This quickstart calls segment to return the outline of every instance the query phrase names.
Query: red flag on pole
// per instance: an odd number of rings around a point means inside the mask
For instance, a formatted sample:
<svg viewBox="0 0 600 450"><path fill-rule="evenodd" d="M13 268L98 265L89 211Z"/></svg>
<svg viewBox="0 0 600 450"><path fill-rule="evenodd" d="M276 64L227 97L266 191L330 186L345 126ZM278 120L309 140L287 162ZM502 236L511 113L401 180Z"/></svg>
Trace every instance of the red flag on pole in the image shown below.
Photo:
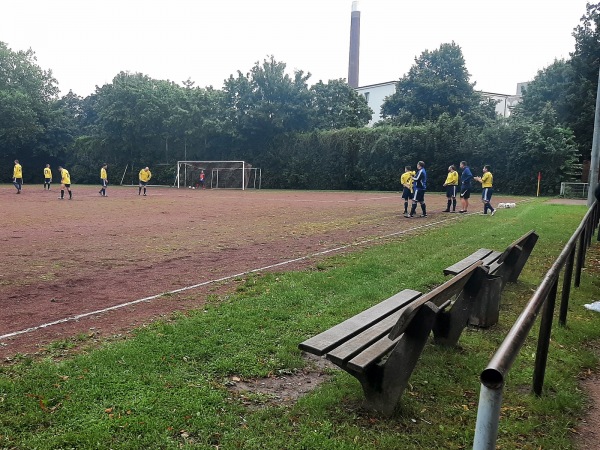
<svg viewBox="0 0 600 450"><path fill-rule="evenodd" d="M540 172L539 170L537 180L538 180L537 185L537 195L539 198L540 190L541 174L541 170Z"/></svg>

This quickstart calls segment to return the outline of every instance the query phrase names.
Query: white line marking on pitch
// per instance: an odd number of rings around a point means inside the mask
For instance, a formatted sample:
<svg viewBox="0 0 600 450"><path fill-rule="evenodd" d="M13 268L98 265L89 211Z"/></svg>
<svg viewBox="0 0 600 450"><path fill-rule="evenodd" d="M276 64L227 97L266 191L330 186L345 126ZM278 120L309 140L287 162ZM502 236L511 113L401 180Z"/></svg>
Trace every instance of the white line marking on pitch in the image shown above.
<svg viewBox="0 0 600 450"><path fill-rule="evenodd" d="M136 300L116 305L106 308L72 316L25 329L5 334L0 336L0 341L5 339L32 332L45 328L64 323L78 320L87 317L134 305L143 302L147 302L163 296L175 294L205 286L211 284L230 280L239 277L253 273L260 272L309 259L315 257L324 255L363 245L380 240L397 236L457 219L463 214L429 223L381 236L341 246L312 254L239 273L234 275L230 275L220 278L211 280L185 287ZM470 215L479 213L467 213Z"/></svg>

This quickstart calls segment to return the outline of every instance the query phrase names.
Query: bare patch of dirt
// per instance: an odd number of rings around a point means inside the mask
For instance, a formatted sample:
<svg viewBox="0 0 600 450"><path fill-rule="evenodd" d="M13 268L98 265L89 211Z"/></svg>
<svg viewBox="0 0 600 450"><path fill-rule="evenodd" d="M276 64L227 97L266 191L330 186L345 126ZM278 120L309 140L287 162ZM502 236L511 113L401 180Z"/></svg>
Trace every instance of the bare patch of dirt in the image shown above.
<svg viewBox="0 0 600 450"><path fill-rule="evenodd" d="M308 354L303 354L309 365L303 370L298 372L281 373L264 378L245 380L235 376L231 377L225 384L230 391L245 405L252 409L276 405L292 404L300 397L310 392L324 382L330 379L329 370L337 367L323 358Z"/></svg>
<svg viewBox="0 0 600 450"><path fill-rule="evenodd" d="M587 396L590 400L590 404L585 416L577 428L575 438L576 447L582 450L595 450L600 449L600 374L593 374L582 381L581 386Z"/></svg>

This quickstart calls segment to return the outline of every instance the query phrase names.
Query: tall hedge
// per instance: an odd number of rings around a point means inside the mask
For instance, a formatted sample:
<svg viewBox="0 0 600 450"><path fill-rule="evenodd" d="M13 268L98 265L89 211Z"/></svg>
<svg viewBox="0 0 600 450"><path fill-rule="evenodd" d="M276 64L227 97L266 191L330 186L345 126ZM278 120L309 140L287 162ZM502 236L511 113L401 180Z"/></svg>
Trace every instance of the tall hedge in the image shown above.
<svg viewBox="0 0 600 450"><path fill-rule="evenodd" d="M362 128L348 128L342 130L283 135L276 138L255 164L263 169L263 186L271 188L364 190L400 190L399 178L405 165L415 166L420 159L425 162L428 175L428 191L441 191L449 165L454 164L458 168L460 160L466 160L475 174L481 174L483 164L491 164L495 182L495 191L518 194L532 194L536 193L537 173L542 172L542 193L550 195L557 194L561 181L572 179L578 156L571 131L557 127L522 121L502 121L482 129L468 126L460 117L443 116L436 122L413 126Z"/></svg>

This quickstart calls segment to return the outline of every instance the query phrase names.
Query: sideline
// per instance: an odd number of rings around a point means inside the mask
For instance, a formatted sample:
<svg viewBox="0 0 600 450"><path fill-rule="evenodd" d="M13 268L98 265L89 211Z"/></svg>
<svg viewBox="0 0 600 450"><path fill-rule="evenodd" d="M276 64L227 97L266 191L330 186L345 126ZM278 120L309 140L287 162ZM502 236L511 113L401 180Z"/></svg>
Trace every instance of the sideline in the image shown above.
<svg viewBox="0 0 600 450"><path fill-rule="evenodd" d="M148 302L167 295L172 295L191 290L212 284L231 280L239 277L280 267L313 258L368 244L378 241L390 238L453 221L465 216L464 214L458 215L455 216L392 233L341 246L296 258L235 274L203 282L150 296L98 310L88 312L42 324L25 329L0 335L0 341L13 337L33 332L42 329L96 315L130 306L144 302ZM478 215L481 213L469 213L466 215Z"/></svg>

